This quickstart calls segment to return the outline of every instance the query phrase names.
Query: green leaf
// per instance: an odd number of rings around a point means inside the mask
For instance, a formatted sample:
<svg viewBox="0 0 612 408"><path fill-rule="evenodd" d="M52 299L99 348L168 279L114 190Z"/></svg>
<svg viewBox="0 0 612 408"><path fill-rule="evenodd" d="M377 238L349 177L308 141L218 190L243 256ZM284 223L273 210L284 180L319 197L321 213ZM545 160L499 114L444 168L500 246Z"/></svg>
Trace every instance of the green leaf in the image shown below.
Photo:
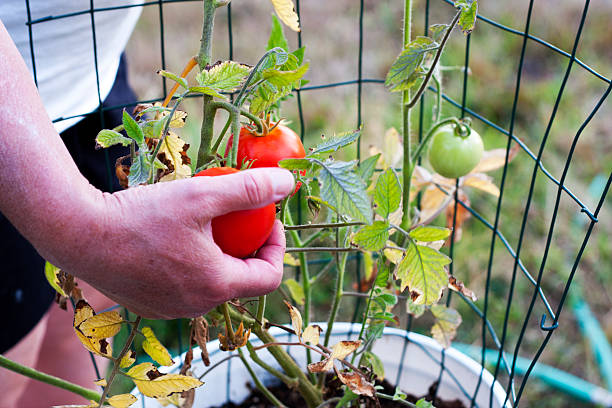
<svg viewBox="0 0 612 408"><path fill-rule="evenodd" d="M334 207L341 213L347 215L353 219L358 221L362 221L371 224L373 215L371 207L365 190L366 186L358 175L354 171L355 162L330 161L322 162L317 160L316 162L321 165L321 169L319 173L319 179L322 185L320 191L322 199Z"/></svg>
<svg viewBox="0 0 612 408"><path fill-rule="evenodd" d="M361 133L361 129L356 129L358 130L342 133L334 136L327 139L313 149L309 154L309 156L325 153L334 152L341 148L345 147L357 141Z"/></svg>
<svg viewBox="0 0 612 408"><path fill-rule="evenodd" d="M393 294L389 293L383 293L379 295L375 298L381 301L387 306L393 306L398 303L397 302L397 298L398 297Z"/></svg>
<svg viewBox="0 0 612 408"><path fill-rule="evenodd" d="M216 97L223 99L228 99L222 94L221 94L214 89L208 86L194 86L189 88L189 91L195 93L200 93Z"/></svg>
<svg viewBox="0 0 612 408"><path fill-rule="evenodd" d="M358 399L359 395L356 394L351 391L348 387L344 387L345 394L342 397L335 406L337 408L346 407L351 402Z"/></svg>
<svg viewBox="0 0 612 408"><path fill-rule="evenodd" d="M294 55L297 59L299 65L301 65L303 62L305 50L305 47L303 46L292 52L291 55Z"/></svg>
<svg viewBox="0 0 612 408"><path fill-rule="evenodd" d="M395 274L396 278L401 280L401 290L403 292L408 287L410 291L410 295L416 304L432 305L440 299L443 290L448 284L448 274L445 268L451 261L447 256L427 246L419 245L411 242L408 247L404 258L397 267Z"/></svg>
<svg viewBox="0 0 612 408"><path fill-rule="evenodd" d="M376 251L380 250L385 246L386 242L389 238L389 224L384 221L376 221L371 225L365 226L353 236L353 242L363 249L371 251Z"/></svg>
<svg viewBox="0 0 612 408"><path fill-rule="evenodd" d="M405 400L407 397L407 395L401 391L402 390L398 387L396 387L393 397L393 400Z"/></svg>
<svg viewBox="0 0 612 408"><path fill-rule="evenodd" d="M269 108L280 99L288 95L292 92L292 87L281 87L280 89L265 81L264 83L260 84L254 96L252 97L249 108L251 114L258 115Z"/></svg>
<svg viewBox="0 0 612 408"><path fill-rule="evenodd" d="M474 28L476 22L477 16L477 0L455 0L454 4L457 9L461 10L461 14L459 18L458 24L466 35L472 32Z"/></svg>
<svg viewBox="0 0 612 408"><path fill-rule="evenodd" d="M377 376L377 379L382 381L384 378L384 366L382 362L378 356L373 353L369 351L365 351L362 355L359 362L359 366L365 366L371 368L372 372Z"/></svg>
<svg viewBox="0 0 612 408"><path fill-rule="evenodd" d="M144 143L144 135L142 130L136 121L124 110L122 119L124 127L128 137L134 140L140 148Z"/></svg>
<svg viewBox="0 0 612 408"><path fill-rule="evenodd" d="M362 161L357 169L358 173L367 186L369 186L371 182L371 179L375 171L377 163L381 155L380 153L377 154Z"/></svg>
<svg viewBox="0 0 612 408"><path fill-rule="evenodd" d="M131 187L146 183L148 182L151 167L151 163L146 154L141 151L139 151L136 156L135 159L130 168L130 172L128 176L128 183L129 187Z"/></svg>
<svg viewBox="0 0 612 408"><path fill-rule="evenodd" d="M307 159L285 159L278 162L279 166L288 170L308 170L314 165L311 161Z"/></svg>
<svg viewBox="0 0 612 408"><path fill-rule="evenodd" d="M157 72L157 73L162 76L170 79L176 82L184 88L187 89L189 88L187 81L183 78L171 72L163 70L161 70Z"/></svg>
<svg viewBox="0 0 612 408"><path fill-rule="evenodd" d="M419 408L435 408L435 406L430 402L426 400L424 399L426 398L420 398L416 403L416 407Z"/></svg>
<svg viewBox="0 0 612 408"><path fill-rule="evenodd" d="M457 311L444 305L433 305L430 309L436 321L431 330L433 338L445 348L450 347L452 341L456 335L456 330L462 321L461 317Z"/></svg>
<svg viewBox="0 0 612 408"><path fill-rule="evenodd" d="M374 286L383 288L387 287L389 275L390 275L390 271L388 266L382 261L382 258L380 258L378 264L378 270L375 282L374 281Z"/></svg>
<svg viewBox="0 0 612 408"><path fill-rule="evenodd" d="M63 290L60 286L60 283L57 275L60 271L60 269L52 264L46 260L44 270L45 276L49 284L62 296L67 296Z"/></svg>
<svg viewBox="0 0 612 408"><path fill-rule="evenodd" d="M285 71L277 70L273 68L269 68L262 71L262 78L266 80L270 83L276 86L280 87L291 86L294 88L299 88L299 81L305 74L308 70L309 66L309 63L305 63L305 64L301 66L294 70L289 70Z"/></svg>
<svg viewBox="0 0 612 408"><path fill-rule="evenodd" d="M428 37L419 36L408 44L406 48L398 57L392 65L386 78L385 84L393 92L410 89L425 72L423 65L426 54L437 49L438 45L434 40Z"/></svg>
<svg viewBox="0 0 612 408"><path fill-rule="evenodd" d="M268 51L272 51L268 56L265 62L261 65L261 69L265 69L274 66L279 66L284 64L289 60L289 55L285 49L278 47L273 48Z"/></svg>
<svg viewBox="0 0 612 408"><path fill-rule="evenodd" d="M447 239L451 235L451 230L447 228L442 227L430 226L420 226L409 232L410 237L418 241L425 242L431 242L443 240Z"/></svg>
<svg viewBox="0 0 612 408"><path fill-rule="evenodd" d="M415 304L410 297L408 297L406 303L406 311L410 314L415 318L422 316L426 309L426 306L422 304Z"/></svg>
<svg viewBox="0 0 612 408"><path fill-rule="evenodd" d="M444 34L449 27L449 25L447 24L433 24L429 27L430 33L431 31L431 36L434 41L439 42L442 38Z"/></svg>
<svg viewBox="0 0 612 408"><path fill-rule="evenodd" d="M230 92L235 90L246 78L249 73L251 68L245 65L232 61L224 61L224 62L214 65L208 69L205 69L195 77L200 86L212 88L216 90L222 90Z"/></svg>
<svg viewBox="0 0 612 408"><path fill-rule="evenodd" d="M297 304L301 305L305 305L305 295L304 291L303 286L294 279L286 279L283 283L289 291L292 298Z"/></svg>
<svg viewBox="0 0 612 408"><path fill-rule="evenodd" d="M268 41L267 50L273 49L273 48L277 47L281 48L286 51L288 50L288 43L286 38L284 34L283 28L279 21L277 17L273 15L272 18L272 27Z"/></svg>
<svg viewBox="0 0 612 408"><path fill-rule="evenodd" d="M96 147L103 148L107 148L113 145L120 144L124 146L128 146L131 144L132 140L126 137L115 131L107 129L102 129L96 137Z"/></svg>
<svg viewBox="0 0 612 408"><path fill-rule="evenodd" d="M400 182L396 174L392 168L389 168L379 176L374 193L374 201L377 206L376 211L380 216L386 219L392 213L398 209L401 201L401 194L402 194Z"/></svg>

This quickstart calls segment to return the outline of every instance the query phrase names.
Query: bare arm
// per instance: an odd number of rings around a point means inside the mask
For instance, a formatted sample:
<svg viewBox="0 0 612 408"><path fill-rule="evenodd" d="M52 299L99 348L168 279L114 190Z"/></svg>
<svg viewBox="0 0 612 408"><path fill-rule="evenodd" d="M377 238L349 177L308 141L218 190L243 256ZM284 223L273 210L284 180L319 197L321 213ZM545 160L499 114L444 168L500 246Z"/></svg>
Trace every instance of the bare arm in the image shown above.
<svg viewBox="0 0 612 408"><path fill-rule="evenodd" d="M293 178L289 172L281 169L256 169L213 178L202 177L135 188L112 194L105 194L94 188L80 173L49 119L25 64L4 27L0 21L0 210L36 248L45 258L91 284L116 301L144 316L169 318L200 315L222 301L235 297L259 295L273 290L280 283L285 242L281 225L277 223L271 237L255 258L240 260L224 254L213 242L210 221L214 217L231 211L260 207L279 200L293 191Z"/></svg>

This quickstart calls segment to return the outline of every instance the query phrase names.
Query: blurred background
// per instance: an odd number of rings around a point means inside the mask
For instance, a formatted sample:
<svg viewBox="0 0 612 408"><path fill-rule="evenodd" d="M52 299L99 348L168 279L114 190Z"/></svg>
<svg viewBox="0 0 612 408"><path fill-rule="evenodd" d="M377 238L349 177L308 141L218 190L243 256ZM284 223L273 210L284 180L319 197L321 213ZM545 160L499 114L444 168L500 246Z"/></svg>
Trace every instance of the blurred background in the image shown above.
<svg viewBox="0 0 612 408"><path fill-rule="evenodd" d="M300 2L302 39L311 68L305 77L309 82L301 93L305 147L314 146L322 136L355 129L358 125L358 84L318 89L307 88L358 79L360 2L355 0L312 0ZM479 19L470 38L466 106L488 124L472 115L474 128L484 137L485 149L506 148L510 126L519 65L529 1L517 0L511 2L481 1L478 14L506 26L509 32ZM612 367L594 356L590 333L581 331L591 311L609 341L612 337L612 246L609 239L612 228L609 194L581 261L557 330L539 360L606 389L612 384L612 378L606 378ZM507 170L498 228L511 248L516 250L535 162L526 150L538 155L569 60L569 58L531 39L527 44L512 133L524 144ZM576 134L608 87L612 72L612 2L594 1L589 6L576 57L601 75L602 79L574 63L542 154L542 165L554 179L560 178ZM473 217L464 224L462 239L454 244L453 273L478 295L477 307L483 308L488 269L490 273L488 317L499 336L508 310L506 350L513 353L534 288L519 269L514 292L509 302L509 288L514 268L514 258L497 238L490 267L492 231ZM190 57L198 52L201 26L201 3L188 1L143 7L143 14L127 48L131 83L141 100L163 98L164 86L156 71L163 68L179 74ZM612 98L607 99L579 137L564 185L593 213L612 169ZM233 55L229 55L228 12L223 7L216 16L213 60L229 59L253 65L265 51L272 22L270 1L233 0L231 10ZM546 261L542 270L542 289L554 311L557 306L591 220L568 194L563 193ZM403 1L364 1L362 79L384 79L389 68L401 50ZM361 118L363 129L359 155L365 159L374 146L380 150L399 148L384 137L390 128L401 128L399 94L390 94L381 83L362 83ZM523 267L537 278L543 260L558 186L539 169L520 253ZM586 3L574 0L537 0L532 11L530 34L570 54ZM467 38L457 29L453 34L440 63L450 69L444 71L444 94L461 105ZM535 378L530 380L521 407L589 407L595 405L575 398ZM450 22L454 8L443 0L414 1L413 36L425 34L426 8L429 24ZM456 341L477 346L482 345L482 321L457 295L450 302L464 317ZM540 330L540 320L545 308L539 298L530 317L519 355L531 359L548 332ZM201 109L198 99L187 100L181 108L191 114L181 136L191 144L190 154L197 152ZM475 189L466 189L471 207L492 225L495 220L498 198ZM315 294L314 321L326 320L333 289L334 274L328 274ZM425 98L422 124L416 108L412 123L415 138L428 129L435 95L430 91ZM302 130L296 96L282 103L282 115L299 134ZM340 320L352 320L362 305L349 297L343 300ZM427 333L431 325L426 318L412 323L412 330ZM158 326L176 347L175 325ZM461 110L444 101L443 116L461 115ZM348 277L345 290L356 290L359 273ZM298 47L297 34L285 29L292 50ZM406 326L406 314L402 303L397 308L401 328ZM502 168L488 173L499 187L502 177ZM288 322L285 311L279 309L276 322ZM295 272L288 266L286 276L293 277ZM166 67L161 60L162 38ZM442 225L446 222L443 214L436 223Z"/></svg>

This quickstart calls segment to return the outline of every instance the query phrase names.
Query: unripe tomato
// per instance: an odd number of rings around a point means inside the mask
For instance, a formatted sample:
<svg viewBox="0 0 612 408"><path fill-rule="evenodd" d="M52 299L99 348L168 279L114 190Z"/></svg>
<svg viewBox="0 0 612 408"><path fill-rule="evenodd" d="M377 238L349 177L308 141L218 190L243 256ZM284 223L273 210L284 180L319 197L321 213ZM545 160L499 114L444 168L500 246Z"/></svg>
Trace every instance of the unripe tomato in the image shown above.
<svg viewBox="0 0 612 408"><path fill-rule="evenodd" d="M278 162L284 159L295 159L304 158L306 154L302 143L298 135L292 130L286 126L282 125L278 125L268 132L259 135L245 127L241 127L237 156L237 165L239 169L247 160L252 162L251 168L266 167L279 167ZM229 153L233 142L233 134L228 141L226 152L226 157ZM294 194L300 189L301 183L297 182Z"/></svg>
<svg viewBox="0 0 612 408"><path fill-rule="evenodd" d="M429 151L429 162L435 172L447 178L458 178L464 176L474 169L481 159L484 152L484 148L482 140L480 136L476 131L472 129L469 135L463 136L456 132L456 125L451 123L440 127L434 133Z"/></svg>
<svg viewBox="0 0 612 408"><path fill-rule="evenodd" d="M250 256L263 245L270 235L275 219L276 209L273 203L261 208L231 212L214 218L211 220L213 238L215 242L222 250L226 254L239 258L244 258ZM210 168L199 172L194 176L206 176L211 177L235 173L239 171L237 169L226 167L220 167L216 168Z"/></svg>

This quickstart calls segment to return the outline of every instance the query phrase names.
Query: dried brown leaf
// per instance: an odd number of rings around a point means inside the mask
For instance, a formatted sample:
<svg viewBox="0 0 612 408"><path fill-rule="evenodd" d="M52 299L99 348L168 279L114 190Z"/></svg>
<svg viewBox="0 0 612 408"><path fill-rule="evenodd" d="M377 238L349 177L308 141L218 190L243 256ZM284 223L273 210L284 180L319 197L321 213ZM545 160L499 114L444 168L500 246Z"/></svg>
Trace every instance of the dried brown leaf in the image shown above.
<svg viewBox="0 0 612 408"><path fill-rule="evenodd" d="M353 352L361 345L361 340L355 341L341 341L333 346L331 356L329 357L341 360Z"/></svg>
<svg viewBox="0 0 612 408"><path fill-rule="evenodd" d="M472 171L472 173L476 173L492 171L500 168L504 166L506 154L506 149L500 148L501 149L496 149L485 151L482 158L479 163ZM508 162L511 162L516 156L520 149L520 147L518 144L514 144L509 153Z"/></svg>
<svg viewBox="0 0 612 408"><path fill-rule="evenodd" d="M471 187L479 189L492 195L498 197L500 193L499 189L494 183L492 177L487 175L483 173L471 173L462 178L462 186L466 187Z"/></svg>
<svg viewBox="0 0 612 408"><path fill-rule="evenodd" d="M456 207L457 207L457 216L454 220L454 211L455 207L453 199L446 209L446 224L447 228L454 229L454 241L457 242L461 239L462 235L462 227L465 221L467 221L471 217L471 213L462 205L458 203ZM467 195L461 190L458 190L458 196L459 200L465 204L466 206L470 206L470 201ZM453 221L455 221L454 226Z"/></svg>
<svg viewBox="0 0 612 408"><path fill-rule="evenodd" d="M463 282L457 279L453 276L449 276L449 285L448 283L449 288L458 292L469 298L474 302L478 299L474 292L466 287Z"/></svg>
<svg viewBox="0 0 612 408"><path fill-rule="evenodd" d="M368 382L360 373L356 372L343 372L339 370L334 366L334 370L336 374L342 383L349 387L352 392L358 395L362 395L374 398L376 392L372 383Z"/></svg>
<svg viewBox="0 0 612 408"><path fill-rule="evenodd" d="M303 325L302 317L298 309L285 300L284 303L288 308L293 328L299 340L301 341L301 337Z"/></svg>
<svg viewBox="0 0 612 408"><path fill-rule="evenodd" d="M443 191L437 186L431 184L425 191L422 197L419 218L419 223L426 224L430 222L433 217L445 210L452 200L453 191Z"/></svg>
<svg viewBox="0 0 612 408"><path fill-rule="evenodd" d="M319 343L320 335L322 331L321 327L317 325L309 325L304 331L303 335L302 336L302 340L305 342L310 343L315 345Z"/></svg>
<svg viewBox="0 0 612 408"><path fill-rule="evenodd" d="M210 366L210 361L209 356L206 345L209 340L209 328L207 320L201 316L195 318L192 320L193 336L196 342L201 349L202 357L205 366Z"/></svg>

